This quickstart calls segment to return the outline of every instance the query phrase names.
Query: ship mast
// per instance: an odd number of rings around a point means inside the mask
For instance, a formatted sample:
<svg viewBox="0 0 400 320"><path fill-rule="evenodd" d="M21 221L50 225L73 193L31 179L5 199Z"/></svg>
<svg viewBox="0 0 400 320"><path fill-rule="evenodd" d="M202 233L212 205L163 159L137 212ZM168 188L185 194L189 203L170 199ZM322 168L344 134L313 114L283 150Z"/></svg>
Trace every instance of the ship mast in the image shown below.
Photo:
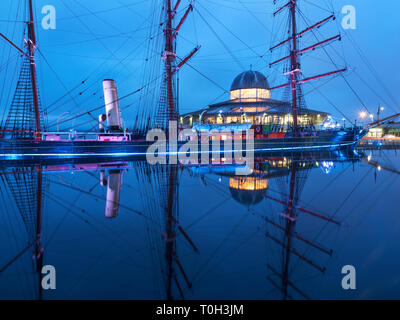
<svg viewBox="0 0 400 320"><path fill-rule="evenodd" d="M181 0L177 0L175 5L172 10L171 0L166 0L167 16L167 20L166 27L164 31L165 41L165 47L163 59L165 60L165 75L167 91L167 117L169 121L176 121L178 116L179 111L177 109L174 96L174 87L173 78L182 66L186 64L197 52L200 48L200 46L196 46L191 52L176 65L173 64L177 57L175 52L176 44L176 40L178 33L189 14L193 9L192 2L187 8L183 16L175 28L174 29L173 22L178 9L181 2Z"/></svg>
<svg viewBox="0 0 400 320"><path fill-rule="evenodd" d="M167 22L166 27L164 31L165 37L165 53L164 51L165 57L166 79L167 93L168 113L168 117L169 121L175 120L175 106L173 92L172 65L174 60L176 59L176 55L174 51L173 30L172 23L173 17L175 12L173 12L171 4L171 0L166 0L167 12Z"/></svg>
<svg viewBox="0 0 400 320"><path fill-rule="evenodd" d="M36 40L34 21L33 7L32 0L28 0L29 4L29 21L27 22L28 28L28 39L27 44L29 56L30 64L30 74L32 90L34 110L35 124L35 140L41 140L41 126L39 106L39 98L37 85L36 66L35 60Z"/></svg>
<svg viewBox="0 0 400 320"><path fill-rule="evenodd" d="M298 38L304 34L312 31L320 27L331 20L335 20L335 16L333 14L326 18L310 26L300 32L297 31L297 25L296 12L298 5L297 0L290 0L273 13L274 17L287 8L289 9L289 19L291 22L291 31L289 28L289 38L286 39L275 45L270 48L270 52L271 52L285 44L290 45L290 53L289 55L274 61L269 64L270 67L281 62L290 60L290 67L289 72L284 74L290 76L289 81L283 84L269 88L273 90L290 86L292 93L292 111L294 132L295 136L298 136L298 118L297 120L299 105L299 86L304 83L314 80L338 74L346 71L348 69L344 68L305 78L299 76L302 72L299 63L299 56L325 45L336 40L341 40L341 35L339 34L304 48L299 48Z"/></svg>
<svg viewBox="0 0 400 320"><path fill-rule="evenodd" d="M300 72L298 65L297 39L296 14L297 0L292 0L291 3L290 13L292 22L292 40L291 61L290 77L291 79L292 101L292 111L294 130L295 136L299 135L298 134L297 113L297 73Z"/></svg>

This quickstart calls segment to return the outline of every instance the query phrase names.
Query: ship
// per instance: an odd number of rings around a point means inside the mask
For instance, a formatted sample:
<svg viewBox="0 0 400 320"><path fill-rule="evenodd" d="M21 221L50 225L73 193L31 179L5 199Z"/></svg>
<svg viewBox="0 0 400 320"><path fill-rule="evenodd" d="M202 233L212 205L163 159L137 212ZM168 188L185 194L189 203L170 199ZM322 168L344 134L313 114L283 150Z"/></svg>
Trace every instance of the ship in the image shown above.
<svg viewBox="0 0 400 320"><path fill-rule="evenodd" d="M145 136L154 126L146 115L141 115L139 121L142 125L129 130L123 127L117 86L115 80L109 79L103 80L104 103L105 113L99 115L97 131L81 132L73 130L62 132L45 131L44 122L45 113L42 109L39 94L35 55L38 44L36 39L33 0L26 0L28 8L26 50L21 49L4 34L0 34L8 43L23 55L23 64L12 103L6 120L0 130L0 160L43 159L59 158L122 157L145 156L154 141L148 141ZM299 49L299 43L304 34L322 26L335 16L331 16L299 32L297 28L296 18L298 7L298 1L294 0L275 11L274 16L287 9L289 14L289 38L272 47L272 51L287 44L290 55L269 64L273 65L285 61L289 63L285 75L288 81L284 84L276 86L270 90L286 87L290 89L291 95L290 107L291 121L288 125L282 126L278 123L276 132L266 130L267 125L250 123L215 125L204 124L200 122L197 127L193 125L191 137L183 136L178 132L180 139L172 145L166 137L166 153L176 153L185 142L195 139L200 143L202 134L207 132L210 148L214 140L221 140L221 152L227 148L224 137L227 131L243 141L242 146L243 150L251 150L257 152L300 152L354 148L362 137L367 134L367 129L356 125L345 128L328 122L321 128L317 128L311 123L306 124L298 123L298 115L303 107L302 83L341 73L347 70L342 69L307 78L303 78L300 63L300 55L341 38L340 35L320 42L304 49ZM196 46L185 58L178 59L176 52L176 39L179 31L194 6L192 2L183 10L179 11L181 1L164 0L162 5L163 49L160 105L156 115L162 118L155 126L169 133L171 121L178 123L179 116L176 77L179 71L201 48ZM178 12L184 12L177 23ZM183 131L184 127L181 123L177 129ZM235 135L238 131L246 134ZM254 132L254 137L248 132Z"/></svg>
<svg viewBox="0 0 400 320"><path fill-rule="evenodd" d="M232 83L230 91L230 100L212 105L205 109L184 115L181 119L187 126L189 118L193 129L200 134L204 132L213 132L217 139L226 136L226 133L238 130L238 126L252 131L254 135L254 150L266 152L301 152L350 148L355 148L358 142L368 133L368 129L353 123L350 119L346 119L351 125L346 127L333 119L328 113L309 109L305 100L303 84L328 77L340 76L347 71L346 67L339 68L316 75L306 77L300 60L303 55L341 40L341 34L320 40L314 32L337 19L334 14L312 24L307 24L304 30L300 30L297 21L301 11L297 0L286 2L273 1L277 9L273 14L274 20L283 15L283 20L287 21L282 30L283 39L277 34L277 43L270 45L271 60L277 50L278 54L275 60L269 63L270 68L277 66L277 73L285 78L286 82L270 87L268 80L261 72L250 69L238 75ZM284 101L271 99L271 93L278 89L286 89ZM302 40L308 36L317 38L318 43L306 44Z"/></svg>
<svg viewBox="0 0 400 320"><path fill-rule="evenodd" d="M44 124L47 111L41 108L41 104L38 87L38 80L35 53L38 47L35 26L33 0L24 0L26 4L26 19L27 23L25 45L27 50L24 50L14 43L5 35L0 32L0 36L21 54L23 61L13 100L8 111L8 115L0 130L0 161L38 159L81 158L133 157L146 155L147 149L154 142L146 141L146 132L142 130L133 130L129 132L123 127L117 87L115 81L111 79L104 79L103 84L105 114L99 114L97 131L83 132L72 130L61 132L57 128L56 132L47 131ZM173 33L177 31L173 27L174 16L172 12L177 10L179 3L172 9L170 1L166 1L166 5L163 9L164 15L162 19L166 22L164 31L164 49L165 55L162 59L165 63L163 79L163 84L166 88L164 100L168 102L164 106L165 120L172 121L176 119L176 100L174 96L173 81L174 70L183 64L176 65L175 45Z"/></svg>

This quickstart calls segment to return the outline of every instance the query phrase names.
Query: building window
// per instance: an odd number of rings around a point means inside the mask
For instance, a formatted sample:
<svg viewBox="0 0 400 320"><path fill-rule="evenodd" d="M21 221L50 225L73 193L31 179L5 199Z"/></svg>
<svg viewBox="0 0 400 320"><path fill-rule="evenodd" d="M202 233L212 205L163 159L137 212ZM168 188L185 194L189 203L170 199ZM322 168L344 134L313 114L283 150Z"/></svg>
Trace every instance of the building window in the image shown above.
<svg viewBox="0 0 400 320"><path fill-rule="evenodd" d="M230 99L232 100L236 100L238 99L242 101L248 101L246 102L255 101L269 99L270 99L270 90L259 88L252 88L248 89L242 89L232 90L230 93Z"/></svg>

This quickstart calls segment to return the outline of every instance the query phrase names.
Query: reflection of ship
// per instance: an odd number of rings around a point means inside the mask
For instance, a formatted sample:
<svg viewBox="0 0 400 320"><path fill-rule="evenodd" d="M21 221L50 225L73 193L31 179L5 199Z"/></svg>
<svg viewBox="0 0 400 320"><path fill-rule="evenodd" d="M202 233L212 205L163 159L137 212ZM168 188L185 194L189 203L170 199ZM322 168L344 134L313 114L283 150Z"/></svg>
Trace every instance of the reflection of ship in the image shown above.
<svg viewBox="0 0 400 320"><path fill-rule="evenodd" d="M19 213L28 235L27 241L23 244L17 244L19 248L17 253L13 256L8 258L7 262L0 266L0 277L10 269L20 262L25 262L29 252L33 252L29 257L33 262L34 275L37 279L33 281L32 285L37 293L33 298L38 299L43 299L43 288L41 283L43 277L42 270L44 257L45 247L42 243L42 238L43 212L45 199L50 199L63 208L67 208L76 207L76 204L70 204L72 207L66 207L68 200L61 197L57 194L50 192L49 184L49 176L64 173L75 173L84 172L88 173L97 172L100 178L100 185L107 187L106 196L98 198L104 200L105 206L105 218L113 218L117 217L120 206L120 194L122 186L122 177L124 170L131 168L128 163L121 161L97 163L66 163L65 160L59 163L49 162L33 163L29 164L23 163L16 163L12 166L2 166L0 169L1 188L3 196L8 195L12 198ZM88 195L95 196L94 194L81 189L75 188L80 193L86 192ZM59 184L69 188L75 187L60 182ZM24 270L28 275L32 272ZM122 206L125 210L128 206ZM27 279L27 283L31 281Z"/></svg>
<svg viewBox="0 0 400 320"><path fill-rule="evenodd" d="M1 188L3 194L9 194L14 201L27 232L28 237L25 243L16 255L10 259L6 264L0 267L0 276L11 266L17 261L26 255L27 252L32 252L31 256L33 264L34 275L37 279L33 281L34 292L37 292L37 299L42 299L42 269L44 257L44 249L42 245L42 224L43 206L46 183L44 180L42 169L40 166L36 166L29 170L25 168L12 168L7 172L0 172L0 176L2 184Z"/></svg>
<svg viewBox="0 0 400 320"><path fill-rule="evenodd" d="M44 177L56 176L61 172L84 172L94 178L95 186L101 185L110 187L110 192L102 188L101 196L66 182L48 178L51 184L56 184L101 200L106 207L107 217L115 216L118 209L133 210L131 203L119 203L119 197L122 184L121 178L124 170L130 167L137 177L137 184L141 187L136 194L143 205L142 213L147 222L148 246L154 265L150 278L156 282L160 277L159 292L163 298L173 299L188 298L192 293L192 283L194 290L198 283L198 276L189 255L205 259L204 266L212 257L204 256L204 251L198 256L197 238L191 239L187 226L181 222L186 222L179 209L179 166L151 166L144 161L138 162L128 162L120 161L97 163L57 163L53 162L28 165L22 164L12 167L2 167L2 178L9 180L14 177L14 172L23 172L27 176L37 177L39 167ZM355 155L331 154L326 153L295 157L264 157L257 159L254 170L246 177L239 177L234 174L235 165L185 166L191 173L202 175L209 173L225 177L229 180L224 190L227 197L231 199L231 193L238 193L235 199L252 211L261 202L260 198L283 207L282 211L262 212L260 218L272 228L267 230L269 242L282 251L286 260L279 260L277 264L268 262L269 275L281 292L287 291L286 296L292 295L289 291L292 286L298 289L293 278L289 279L291 266L295 264L295 259L299 259L319 272L324 269L298 249L300 245L307 246L329 256L332 252L301 232L297 223L301 218L301 214L311 215L312 219L324 221L335 220L302 207L298 200L301 187L310 169L325 168L321 163L359 161L359 157ZM273 183L279 180L283 187L279 195L274 196ZM36 221L36 214L24 208L25 216ZM45 194L48 199L55 200L55 194L47 190ZM60 205L66 206L69 200L57 198ZM15 259L19 259L17 254L7 266L13 265ZM35 201L31 201L31 207L36 208ZM26 178L21 177L19 187ZM20 197L17 203L25 203ZM112 224L116 221L102 220ZM37 233L33 227L34 239ZM280 279L282 274L285 280Z"/></svg>
<svg viewBox="0 0 400 320"><path fill-rule="evenodd" d="M117 217L119 209L122 180L123 171L119 169L108 170L108 176L105 176L105 171L100 171L100 182L102 186L107 186L107 195L105 213L106 218L113 218Z"/></svg>
<svg viewBox="0 0 400 320"><path fill-rule="evenodd" d="M268 197L267 192L269 185L269 180L290 175L290 167L294 162L297 167L296 171L307 171L313 168L319 168L327 174L335 163L359 162L362 156L352 150L348 150L345 152L332 151L330 152L311 152L295 155L286 155L276 156L257 154L254 160L254 169L251 168L246 165L238 164L226 164L221 160L220 165L186 165L185 168L189 169L193 174L201 176L208 174L229 177L229 189L234 199L243 204L248 205L256 204L262 201L264 197ZM246 175L241 175L236 174L238 169Z"/></svg>
<svg viewBox="0 0 400 320"><path fill-rule="evenodd" d="M234 199L245 206L254 213L256 208L264 199L268 199L271 205L283 206L281 211L273 210L266 215L262 211L262 217L266 223L266 235L274 252L268 252L269 260L267 264L268 275L266 279L280 292L282 299L290 299L299 297L309 299L309 295L302 291L293 278L294 270L300 262L311 268L311 272L315 271L319 274L325 274L326 268L317 262L320 256L316 259L310 258L311 254L315 254L330 257L334 252L320 243L314 237L310 236L310 228L303 234L297 225L303 214L311 217L313 226L320 222L337 226L341 224L338 220L331 216L301 206L299 199L308 176L311 170L320 168L325 174L330 173L332 168L340 163L344 164L361 162L361 155L351 154L319 153L294 157L260 157L250 175L243 177L236 176L231 165L212 167L189 167L192 174L202 176L206 174L213 174L229 178L229 189ZM272 182L279 186L280 190L273 190ZM277 257L274 262L273 257Z"/></svg>
<svg viewBox="0 0 400 320"><path fill-rule="evenodd" d="M290 179L288 183L289 188L288 193L282 194L282 200L272 199L283 204L283 211L279 215L279 221L276 223L274 217L266 217L267 222L274 230L266 232L266 236L282 248L282 252L280 261L276 267L270 263L267 266L271 274L268 279L282 294L283 299L293 298L289 291L289 287L302 297L308 299L309 297L290 280L290 276L293 271L292 265L293 256L314 268L323 274L327 269L324 267L320 266L295 247L296 241L315 249L328 255L332 255L332 250L327 249L312 240L307 239L303 236L296 232L296 223L301 212L311 213L314 217L321 218L332 223L339 224L334 219L313 213L309 210L299 207L298 202L308 171L297 172L300 163L292 162L289 169ZM277 231L278 235L274 235L273 231Z"/></svg>
<svg viewBox="0 0 400 320"><path fill-rule="evenodd" d="M179 257L178 237L182 236L194 252L198 252L197 247L179 223L179 187L178 172L179 168L176 166L151 166L145 162L137 162L135 165L138 181L141 185L140 194L145 212L148 214L151 221L161 221L157 225L150 221L147 229L152 252L152 257L154 264L158 266L162 276L158 285L161 297L171 300L180 298L185 299L184 291L186 287L190 289L192 284ZM159 277L154 275L155 280Z"/></svg>
<svg viewBox="0 0 400 320"><path fill-rule="evenodd" d="M262 201L268 188L268 178L259 178L250 176L248 177L229 177L229 189L232 195L232 197L240 203L247 205L253 205L258 203Z"/></svg>

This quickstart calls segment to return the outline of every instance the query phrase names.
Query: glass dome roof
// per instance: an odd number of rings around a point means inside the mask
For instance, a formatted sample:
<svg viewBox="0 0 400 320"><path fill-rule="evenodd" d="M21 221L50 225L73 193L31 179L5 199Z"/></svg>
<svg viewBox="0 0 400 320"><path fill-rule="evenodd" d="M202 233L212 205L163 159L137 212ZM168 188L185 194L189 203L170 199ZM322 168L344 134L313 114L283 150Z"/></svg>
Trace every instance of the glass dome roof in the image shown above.
<svg viewBox="0 0 400 320"><path fill-rule="evenodd" d="M257 71L254 71L250 70L239 74L234 80L231 86L231 91L242 89L258 88L263 89L269 89L269 84L267 78L261 73Z"/></svg>

